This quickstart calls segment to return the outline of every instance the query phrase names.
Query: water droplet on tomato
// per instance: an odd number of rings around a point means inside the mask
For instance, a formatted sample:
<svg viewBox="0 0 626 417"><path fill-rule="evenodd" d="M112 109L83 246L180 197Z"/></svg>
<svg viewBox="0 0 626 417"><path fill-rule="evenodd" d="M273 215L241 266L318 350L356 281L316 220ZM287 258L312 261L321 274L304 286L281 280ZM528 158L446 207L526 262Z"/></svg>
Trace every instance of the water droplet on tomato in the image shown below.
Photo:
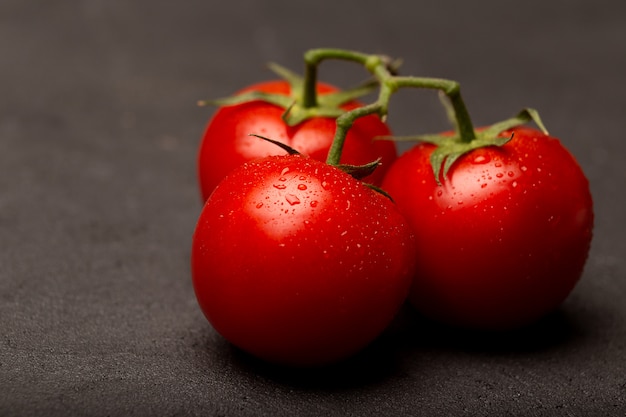
<svg viewBox="0 0 626 417"><path fill-rule="evenodd" d="M285 177L279 177L279 178L278 180L282 182L286 181L288 179Z"/></svg>
<svg viewBox="0 0 626 417"><path fill-rule="evenodd" d="M497 178L501 178L505 175L502 173L497 173L496 176Z"/></svg>
<svg viewBox="0 0 626 417"><path fill-rule="evenodd" d="M293 206L294 205L300 204L300 199L296 196L292 194L287 194L285 197L285 198L289 204Z"/></svg>
<svg viewBox="0 0 626 417"><path fill-rule="evenodd" d="M287 167L285 167L281 172L281 174L279 175L284 176L288 171L289 173L289 168Z"/></svg>
<svg viewBox="0 0 626 417"><path fill-rule="evenodd" d="M479 155L473 161L474 164L484 164L489 162L490 160L489 156Z"/></svg>
<svg viewBox="0 0 626 417"><path fill-rule="evenodd" d="M304 190L303 191L307 189L307 186L304 184L299 184L297 188L300 190Z"/></svg>
<svg viewBox="0 0 626 417"><path fill-rule="evenodd" d="M317 207L318 203L318 201L314 200L310 202L310 206L314 208Z"/></svg>
<svg viewBox="0 0 626 417"><path fill-rule="evenodd" d="M513 177L515 175L513 171L508 171L507 174L509 177Z"/></svg>
<svg viewBox="0 0 626 417"><path fill-rule="evenodd" d="M283 184L274 184L273 187L277 189L280 189L281 190L286 188L287 187Z"/></svg>
<svg viewBox="0 0 626 417"><path fill-rule="evenodd" d="M518 184L517 181L513 181L513 183L511 184L513 188L517 187Z"/></svg>
<svg viewBox="0 0 626 417"><path fill-rule="evenodd" d="M502 167L502 163L498 162L496 162L495 165L495 167Z"/></svg>
<svg viewBox="0 0 626 417"><path fill-rule="evenodd" d="M326 181L322 181L321 185L322 187L323 188L327 190L329 187L329 183Z"/></svg>
<svg viewBox="0 0 626 417"><path fill-rule="evenodd" d="M256 204L256 208L259 209L263 207L263 203L262 202L258 202L260 203Z"/></svg>
<svg viewBox="0 0 626 417"><path fill-rule="evenodd" d="M443 192L442 190L438 190L437 192L437 196L439 197L442 196Z"/></svg>
<svg viewBox="0 0 626 417"><path fill-rule="evenodd" d="M528 168L526 166L522 166L520 169L525 172L526 172Z"/></svg>
<svg viewBox="0 0 626 417"><path fill-rule="evenodd" d="M481 188L483 188L487 187L487 183L483 183L482 185L481 183Z"/></svg>

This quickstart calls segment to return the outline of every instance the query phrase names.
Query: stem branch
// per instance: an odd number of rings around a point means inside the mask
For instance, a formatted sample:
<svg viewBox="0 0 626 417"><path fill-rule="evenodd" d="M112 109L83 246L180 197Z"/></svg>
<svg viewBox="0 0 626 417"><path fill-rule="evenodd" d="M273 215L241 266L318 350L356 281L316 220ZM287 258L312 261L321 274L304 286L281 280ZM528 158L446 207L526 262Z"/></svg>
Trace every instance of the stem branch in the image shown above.
<svg viewBox="0 0 626 417"><path fill-rule="evenodd" d="M314 66L325 58L333 58L346 59L358 62L365 66L367 70L373 74L380 84L378 99L373 103L347 112L337 118L335 136L326 162L331 165L338 165L348 131L357 119L372 114L378 114L382 119L386 118L391 97L397 90L408 87L433 89L442 91L450 101L455 115L457 132L462 142L469 143L477 137L468 111L462 98L458 82L445 79L401 76L393 75L390 70L390 60L386 57L378 55L369 55L339 50L311 50L305 55L308 66ZM306 74L315 74L313 71Z"/></svg>
<svg viewBox="0 0 626 417"><path fill-rule="evenodd" d="M335 136L328 153L327 164L336 166L340 164L340 160L342 153L346 137L349 130L357 119L372 114L380 114L382 107L378 101L355 109L343 114L336 119L336 127Z"/></svg>
<svg viewBox="0 0 626 417"><path fill-rule="evenodd" d="M476 138L474 128L469 113L461 95L459 82L444 79L412 77L395 77L395 81L399 88L405 87L424 88L434 89L442 91L447 96L451 103L453 108L457 125L457 132L461 138L461 142L468 143Z"/></svg>
<svg viewBox="0 0 626 417"><path fill-rule="evenodd" d="M349 61L353 61L365 66L367 61L372 56L363 53L338 49L325 49L312 49L307 51L304 55L305 67L304 86L302 106L305 108L311 108L317 106L317 93L316 89L317 83L317 68L323 60L332 59L339 59Z"/></svg>

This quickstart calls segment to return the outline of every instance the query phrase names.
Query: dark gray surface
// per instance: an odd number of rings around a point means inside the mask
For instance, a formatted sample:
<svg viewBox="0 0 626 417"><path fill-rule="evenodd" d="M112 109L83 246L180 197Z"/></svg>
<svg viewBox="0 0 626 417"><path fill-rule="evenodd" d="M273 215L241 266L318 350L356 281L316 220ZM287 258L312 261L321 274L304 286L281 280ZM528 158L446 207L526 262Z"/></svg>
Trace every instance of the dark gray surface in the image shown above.
<svg viewBox="0 0 626 417"><path fill-rule="evenodd" d="M0 415L243 415L626 415L626 308L625 211L626 8L623 1L547 1L505 2L481 0L464 2L282 1L137 1L115 0L54 1L2 0L0 12ZM196 108L196 99L222 96L252 82L271 77L262 64L271 60L299 70L305 49L324 46L342 47L403 57L405 73L458 79L477 125L503 119L530 105L539 109L549 129L569 147L588 174L595 200L596 225L592 251L581 283L556 314L529 329L499 336L459 333L424 323L408 309L379 341L353 360L329 369L305 372L274 368L239 354L213 332L197 307L189 276L189 243L200 205L195 179L195 156L200 135L212 110ZM434 94L398 93L389 119L398 134L446 129ZM365 74L355 67L327 63L320 76L343 86Z"/></svg>

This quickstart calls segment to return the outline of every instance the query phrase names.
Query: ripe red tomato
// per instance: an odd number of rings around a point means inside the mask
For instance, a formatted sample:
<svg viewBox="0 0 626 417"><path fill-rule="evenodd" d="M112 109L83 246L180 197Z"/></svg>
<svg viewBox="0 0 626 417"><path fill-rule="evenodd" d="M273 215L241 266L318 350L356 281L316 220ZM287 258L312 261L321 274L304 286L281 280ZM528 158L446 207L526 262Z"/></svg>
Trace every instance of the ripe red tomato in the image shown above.
<svg viewBox="0 0 626 417"><path fill-rule="evenodd" d="M239 348L268 361L291 365L318 365L340 360L358 351L378 336L390 322L407 297L413 274L415 248L410 228L391 200L336 168L305 156L270 156L247 163L235 169L220 183L203 208L194 233L192 247L192 280L200 307L217 332Z"/></svg>
<svg viewBox="0 0 626 417"><path fill-rule="evenodd" d="M417 237L417 271L410 297L412 304L426 316L455 325L489 329L504 329L527 324L558 306L568 295L580 278L590 247L593 222L592 200L587 179L576 161L558 140L531 128L519 127L503 133L507 138L514 132L514 138L502 147L491 146L477 149L461 157L452 165L447 178L439 186L435 180L429 158L435 147L429 144L419 144L400 157L390 169L382 186L393 198L410 223Z"/></svg>
<svg viewBox="0 0 626 417"><path fill-rule="evenodd" d="M283 143L317 160L325 161L335 133L335 120L327 117L313 117L293 127L288 126L282 119L285 109L273 104L261 101L254 101L219 108L207 125L200 146L198 158L198 174L202 197L204 202L220 181L232 170L245 162L262 157L285 153L276 146L248 135L253 134L265 136ZM342 155L341 164L363 165L381 157L382 165L370 176L365 180L375 185L380 185L386 169L397 156L395 145L388 141L373 141L374 136L390 136L390 130L377 116L371 115L357 120L347 135ZM239 93L255 90L277 94L290 95L290 84L286 81L279 80L254 84ZM317 90L319 95L337 91L334 87L320 83ZM347 110L360 106L358 102L351 102L343 107Z"/></svg>

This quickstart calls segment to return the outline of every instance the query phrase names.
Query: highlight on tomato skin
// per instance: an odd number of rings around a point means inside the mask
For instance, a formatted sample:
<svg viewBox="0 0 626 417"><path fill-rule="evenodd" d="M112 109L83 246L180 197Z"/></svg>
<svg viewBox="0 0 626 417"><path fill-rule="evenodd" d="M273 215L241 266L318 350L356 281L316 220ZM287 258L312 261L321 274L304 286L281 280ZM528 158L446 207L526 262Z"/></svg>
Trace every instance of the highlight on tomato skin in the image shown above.
<svg viewBox="0 0 626 417"><path fill-rule="evenodd" d="M399 158L388 171L382 188L390 194L413 228L417 242L417 270L410 297L411 302L418 311L435 320L462 327L502 330L529 324L558 307L569 295L581 277L591 244L593 224L593 204L588 181L578 163L557 139L527 127L519 127L503 133L503 137L514 133L513 139L502 147L490 146L474 150L458 159L440 186L435 180L429 158L435 147L421 142Z"/></svg>
<svg viewBox="0 0 626 417"><path fill-rule="evenodd" d="M316 117L310 118L294 126L288 126L282 118L286 110L274 104L257 100L218 108L207 124L199 146L197 162L197 172L202 201L205 201L220 181L232 170L248 161L272 155L284 154L278 147L249 135L256 134L277 140L317 160L325 161L335 133L335 119L328 117ZM389 127L374 114L357 120L347 135L342 155L342 163L356 165L366 164L381 157L382 165L366 180L375 185L380 185L386 169L398 156L394 142L374 140L375 137L392 135ZM255 91L288 96L290 92L289 82L282 80L274 80L253 84L236 94ZM339 91L336 87L323 83L318 83L317 93L321 95ZM363 105L353 100L342 107L347 110Z"/></svg>
<svg viewBox="0 0 626 417"><path fill-rule="evenodd" d="M270 156L249 162L232 171L217 187L202 210L192 239L192 277L195 293L202 311L216 331L237 347L266 361L293 366L313 366L333 363L349 357L364 348L382 333L407 299L415 268L413 235L406 221L389 198L373 190L337 168L304 156Z"/></svg>

